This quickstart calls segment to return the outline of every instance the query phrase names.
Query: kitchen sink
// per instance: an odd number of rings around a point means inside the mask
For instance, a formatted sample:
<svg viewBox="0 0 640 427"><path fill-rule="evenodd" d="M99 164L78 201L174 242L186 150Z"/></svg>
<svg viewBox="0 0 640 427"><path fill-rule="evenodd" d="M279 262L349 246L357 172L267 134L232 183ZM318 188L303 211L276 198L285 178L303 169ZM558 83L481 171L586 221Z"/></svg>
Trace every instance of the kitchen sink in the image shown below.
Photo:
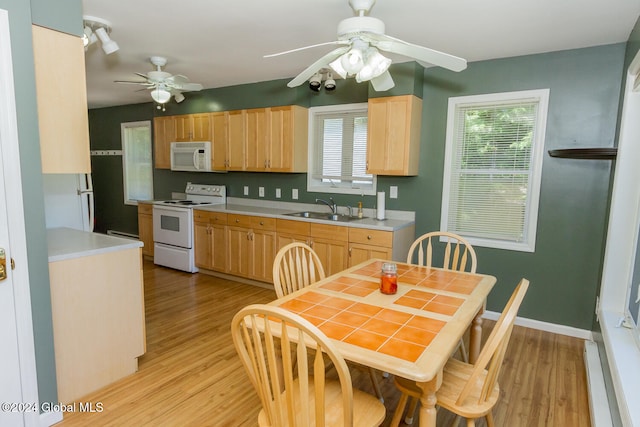
<svg viewBox="0 0 640 427"><path fill-rule="evenodd" d="M306 211L297 212L285 214L285 215L303 218L315 219L331 221L338 222L348 222L357 220L365 218L360 218L353 216L346 215L325 213Z"/></svg>

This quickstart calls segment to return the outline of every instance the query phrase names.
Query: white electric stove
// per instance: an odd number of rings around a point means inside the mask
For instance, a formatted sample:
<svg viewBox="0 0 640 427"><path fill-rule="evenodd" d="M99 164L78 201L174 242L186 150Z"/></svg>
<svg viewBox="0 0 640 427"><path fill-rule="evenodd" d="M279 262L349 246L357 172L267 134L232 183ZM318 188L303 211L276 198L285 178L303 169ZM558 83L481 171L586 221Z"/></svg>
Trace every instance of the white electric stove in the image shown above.
<svg viewBox="0 0 640 427"><path fill-rule="evenodd" d="M154 263L160 265L193 273L198 271L194 261L193 228L193 208L215 205L226 205L226 187L222 185L198 184L187 183L185 191L186 199L155 201L153 208Z"/></svg>

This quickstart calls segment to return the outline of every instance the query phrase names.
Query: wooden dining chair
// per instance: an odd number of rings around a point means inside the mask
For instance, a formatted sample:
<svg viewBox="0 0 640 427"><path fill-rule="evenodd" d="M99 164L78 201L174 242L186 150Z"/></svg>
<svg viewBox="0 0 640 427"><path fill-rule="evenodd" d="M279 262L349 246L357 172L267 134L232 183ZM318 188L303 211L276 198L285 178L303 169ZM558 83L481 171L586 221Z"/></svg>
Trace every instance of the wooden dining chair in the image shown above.
<svg viewBox="0 0 640 427"><path fill-rule="evenodd" d="M296 314L279 307L256 304L244 308L233 317L232 324L232 335L234 344L249 377L261 401L262 408L258 416L258 426L319 426L378 426L385 420L385 406L372 395L353 388L350 373L345 361L330 341L317 327ZM323 354L330 358L338 377L338 381L326 379Z"/></svg>
<svg viewBox="0 0 640 427"><path fill-rule="evenodd" d="M297 242L293 242L282 247L278 252L275 257L273 265L273 277L276 294L280 298L293 292L325 278L325 272L319 257L311 247L303 243Z"/></svg>
<svg viewBox="0 0 640 427"><path fill-rule="evenodd" d="M493 427L494 423L491 411L498 401L499 393L498 377L501 369L518 310L523 300L529 286L529 281L523 278L517 286L494 327L474 365L452 358L446 364L443 371L442 385L436 393L437 399L437 405L450 411L456 415L456 422L460 416L467 419L467 426L474 426L477 418L486 417L487 427ZM392 427L398 426L407 401L410 396L416 402L421 396L421 390L414 381L396 377L394 380L397 388L402 392L398 405L391 423ZM404 423L411 424L416 405L411 405L414 409L407 416Z"/></svg>
<svg viewBox="0 0 640 427"><path fill-rule="evenodd" d="M467 242L464 238L456 234L442 231L437 231L424 234L416 239L409 248L407 259L407 263L423 266L432 267L433 259L434 247L443 246L443 261L442 266L437 266L448 270L463 271L475 273L477 265L477 259L475 251L471 244ZM415 256L417 257L416 262L413 262Z"/></svg>
<svg viewBox="0 0 640 427"><path fill-rule="evenodd" d="M315 282L325 278L325 273L319 257L311 247L303 243L297 242L293 242L282 247L276 255L273 266L273 274L274 286L278 299ZM381 402L385 402L376 375L376 371L372 368L356 365L361 369L366 369L368 373L375 393Z"/></svg>

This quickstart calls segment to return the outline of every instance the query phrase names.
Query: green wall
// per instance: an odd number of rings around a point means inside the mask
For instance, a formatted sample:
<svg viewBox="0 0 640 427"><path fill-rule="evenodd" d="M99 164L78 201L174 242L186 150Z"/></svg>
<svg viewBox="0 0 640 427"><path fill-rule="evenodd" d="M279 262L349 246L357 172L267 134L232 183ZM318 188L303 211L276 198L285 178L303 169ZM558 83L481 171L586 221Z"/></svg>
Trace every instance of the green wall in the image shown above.
<svg viewBox="0 0 640 427"><path fill-rule="evenodd" d="M29 278L39 401L44 402L57 402L57 388L55 367L48 268L48 254L44 210L37 111L31 29L32 18L38 14L41 19L40 24L54 28L58 25L64 26L63 30L71 32L71 22L80 16L81 5L79 0L65 0L56 2L57 18L45 19L46 13L40 13L47 3L43 0L32 2L21 0L0 0L0 8L8 11L10 30L20 157L21 179L23 198L24 219L26 231ZM27 262L27 260L16 260L16 262Z"/></svg>
<svg viewBox="0 0 640 427"><path fill-rule="evenodd" d="M455 73L438 68L423 69L414 63L397 64L391 70L398 87L383 95L413 93L423 98L423 112L419 177L378 177L378 191L388 191L391 184L399 186L399 199L387 201L387 209L416 211L416 235L440 228L440 213L447 105L449 97L486 93L550 88L550 100L542 181L536 252L528 253L477 247L480 272L495 275L499 280L488 301L488 309L500 312L520 277L530 278L532 285L520 312L523 317L590 330L592 324L596 293L599 282L612 161L559 159L547 156L547 150L556 148L613 146L614 142L625 45L617 44L599 47L471 63L466 71ZM133 121L159 114L167 115L291 104L310 106L356 102L366 102L367 96L380 96L364 85L358 85L353 80L339 81L335 93L313 93L304 85L296 89L286 89L287 79L190 93L182 104L171 103L163 114L149 104L90 110L91 149L120 149L119 131L120 121ZM282 188L282 201L291 201L291 188L299 188L299 202L312 203L316 197L329 197L324 193L306 193L306 174L285 174L232 172L225 174L172 172L164 170L154 170L155 199L169 198L172 191L182 192L187 181L227 185L229 197L242 197L243 186L250 185L250 198L257 198L258 186L265 186L265 199L275 200L275 188ZM136 208L122 205L120 157L92 157L92 164L96 186L97 227L102 231L110 228L137 233ZM338 205L354 205L361 199L369 209L375 206L375 196L334 195Z"/></svg>

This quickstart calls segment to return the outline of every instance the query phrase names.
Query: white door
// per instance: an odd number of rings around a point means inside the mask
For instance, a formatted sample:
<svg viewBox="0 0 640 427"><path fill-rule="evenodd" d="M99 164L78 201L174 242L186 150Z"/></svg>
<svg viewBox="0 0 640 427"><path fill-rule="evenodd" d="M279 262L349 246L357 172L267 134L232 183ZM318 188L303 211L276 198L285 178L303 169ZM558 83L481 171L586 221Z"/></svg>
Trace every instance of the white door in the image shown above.
<svg viewBox="0 0 640 427"><path fill-rule="evenodd" d="M0 9L0 406L0 426L22 426L38 425L38 407L37 384L35 369L35 356L32 327L24 218L19 160L18 139L10 39L9 35L8 14L6 10ZM12 269L11 258L16 259L16 268Z"/></svg>

